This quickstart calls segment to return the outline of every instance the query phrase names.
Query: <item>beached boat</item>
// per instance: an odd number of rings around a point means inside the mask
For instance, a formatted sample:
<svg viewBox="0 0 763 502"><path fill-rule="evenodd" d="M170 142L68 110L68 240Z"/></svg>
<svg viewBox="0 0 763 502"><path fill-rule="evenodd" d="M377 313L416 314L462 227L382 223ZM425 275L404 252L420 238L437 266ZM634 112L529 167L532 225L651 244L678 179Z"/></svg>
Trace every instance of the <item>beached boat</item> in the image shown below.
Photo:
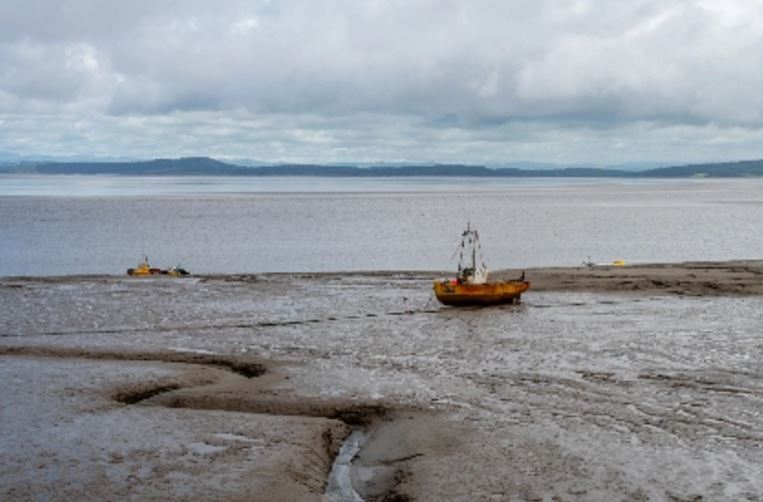
<svg viewBox="0 0 763 502"><path fill-rule="evenodd" d="M135 268L127 268L127 274L133 276L147 276L152 275L161 274L161 270L158 268L153 268L149 266L148 259L145 255L143 261Z"/></svg>
<svg viewBox="0 0 763 502"><path fill-rule="evenodd" d="M166 273L167 275L179 277L179 276L183 276L190 275L190 273L179 265L177 265L172 267L166 271L162 271L161 273Z"/></svg>
<svg viewBox="0 0 763 502"><path fill-rule="evenodd" d="M456 306L492 305L508 303L515 303L519 301L522 293L530 287L530 282L525 280L524 271L518 280L488 281L488 271L481 256L481 248L478 232L472 229L468 223L466 230L462 234L462 239L460 244L458 269L456 277L434 281L434 294L442 304ZM477 266L477 257L479 253L481 265Z"/></svg>
<svg viewBox="0 0 763 502"><path fill-rule="evenodd" d="M184 269L180 266L174 266L167 270L163 270L159 268L154 268L149 265L147 257L144 257L143 261L135 268L131 268L127 269L127 274L131 276L144 276L159 275L182 276L189 275L189 272Z"/></svg>

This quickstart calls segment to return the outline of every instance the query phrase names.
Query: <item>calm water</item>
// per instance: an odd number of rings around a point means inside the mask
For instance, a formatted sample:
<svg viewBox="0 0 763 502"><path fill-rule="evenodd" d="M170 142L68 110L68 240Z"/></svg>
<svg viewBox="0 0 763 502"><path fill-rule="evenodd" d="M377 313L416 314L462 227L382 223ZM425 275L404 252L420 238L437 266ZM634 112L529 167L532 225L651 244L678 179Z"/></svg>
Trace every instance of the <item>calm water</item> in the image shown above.
<svg viewBox="0 0 763 502"><path fill-rule="evenodd" d="M0 176L0 275L121 274L146 254L153 265L165 267L178 263L197 273L240 272L368 270L448 270L455 266L451 259L463 227L468 219L481 231L486 262L490 268L575 265L588 258L604 263L620 258L630 262L760 258L763 253L763 180L732 180L660 181L418 178L414 179L257 178L137 178L102 176Z"/></svg>

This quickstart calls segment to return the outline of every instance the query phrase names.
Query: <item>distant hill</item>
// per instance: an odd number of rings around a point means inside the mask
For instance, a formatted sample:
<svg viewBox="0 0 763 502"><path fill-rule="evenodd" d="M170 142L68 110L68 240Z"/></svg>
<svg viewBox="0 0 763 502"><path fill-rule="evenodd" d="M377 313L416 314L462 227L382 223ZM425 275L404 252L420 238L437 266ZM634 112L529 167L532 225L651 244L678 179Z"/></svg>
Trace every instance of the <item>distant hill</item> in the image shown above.
<svg viewBox="0 0 763 502"><path fill-rule="evenodd" d="M763 160L661 167L639 171L585 167L566 167L543 169L525 169L513 167L491 168L479 165L452 164L355 166L348 165L290 164L243 166L204 157L189 157L176 159L158 159L146 161L120 162L52 162L48 161L0 163L0 173L61 174L99 174L145 176L309 176L332 177L412 177L421 176L506 177L658 178L723 177L754 177L763 176Z"/></svg>
<svg viewBox="0 0 763 502"><path fill-rule="evenodd" d="M229 164L205 157L190 157L192 158L168 159L158 159L147 161L121 162L49 162L37 163L34 168L35 172L42 174L103 174L126 175L151 175L155 176L170 175L247 175L250 168Z"/></svg>
<svg viewBox="0 0 763 502"><path fill-rule="evenodd" d="M175 176L194 175L217 176L311 176L334 177L401 177L434 176L497 177L524 177L529 176L552 177L556 176L577 177L626 176L627 172L590 168L569 168L534 170L511 168L500 168L494 169L477 165L448 164L377 166L361 167L350 165L284 164L246 167L203 157L192 157L176 159L158 159L147 161L119 162L25 162L0 166L0 172L17 172L47 174L100 174L146 176Z"/></svg>
<svg viewBox="0 0 763 502"><path fill-rule="evenodd" d="M763 160L751 160L747 161L717 163L697 164L656 168L634 173L639 176L644 177L673 178L692 177L708 177L717 178L740 177L754 177L763 176Z"/></svg>

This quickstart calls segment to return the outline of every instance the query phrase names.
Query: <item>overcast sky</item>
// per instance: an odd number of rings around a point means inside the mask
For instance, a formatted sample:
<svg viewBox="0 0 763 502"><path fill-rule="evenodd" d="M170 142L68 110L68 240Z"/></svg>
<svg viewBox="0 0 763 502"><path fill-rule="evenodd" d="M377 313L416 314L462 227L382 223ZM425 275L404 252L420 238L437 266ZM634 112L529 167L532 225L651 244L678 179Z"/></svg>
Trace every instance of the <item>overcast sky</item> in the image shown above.
<svg viewBox="0 0 763 502"><path fill-rule="evenodd" d="M763 0L373 0L252 0L248 1L142 0L0 0L0 153L147 158L197 155L277 161L318 162L428 161L496 164L523 161L609 165L636 162L672 163L763 158Z"/></svg>

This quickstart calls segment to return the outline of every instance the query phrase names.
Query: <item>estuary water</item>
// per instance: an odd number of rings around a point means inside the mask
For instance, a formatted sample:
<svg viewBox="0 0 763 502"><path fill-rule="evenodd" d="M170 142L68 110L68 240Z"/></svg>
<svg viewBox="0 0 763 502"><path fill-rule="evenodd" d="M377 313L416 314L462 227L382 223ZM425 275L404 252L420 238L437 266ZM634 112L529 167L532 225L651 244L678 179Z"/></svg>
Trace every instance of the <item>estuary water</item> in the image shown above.
<svg viewBox="0 0 763 502"><path fill-rule="evenodd" d="M162 267L180 264L194 273L235 273L406 270L446 271L455 268L454 252L467 221L480 230L486 264L491 269L578 264L585 260L604 263L623 258L627 263L760 258L763 253L763 179L712 180L515 179L468 178L290 178L59 176L0 175L0 276L90 274L121 274L147 254L152 265Z"/></svg>

